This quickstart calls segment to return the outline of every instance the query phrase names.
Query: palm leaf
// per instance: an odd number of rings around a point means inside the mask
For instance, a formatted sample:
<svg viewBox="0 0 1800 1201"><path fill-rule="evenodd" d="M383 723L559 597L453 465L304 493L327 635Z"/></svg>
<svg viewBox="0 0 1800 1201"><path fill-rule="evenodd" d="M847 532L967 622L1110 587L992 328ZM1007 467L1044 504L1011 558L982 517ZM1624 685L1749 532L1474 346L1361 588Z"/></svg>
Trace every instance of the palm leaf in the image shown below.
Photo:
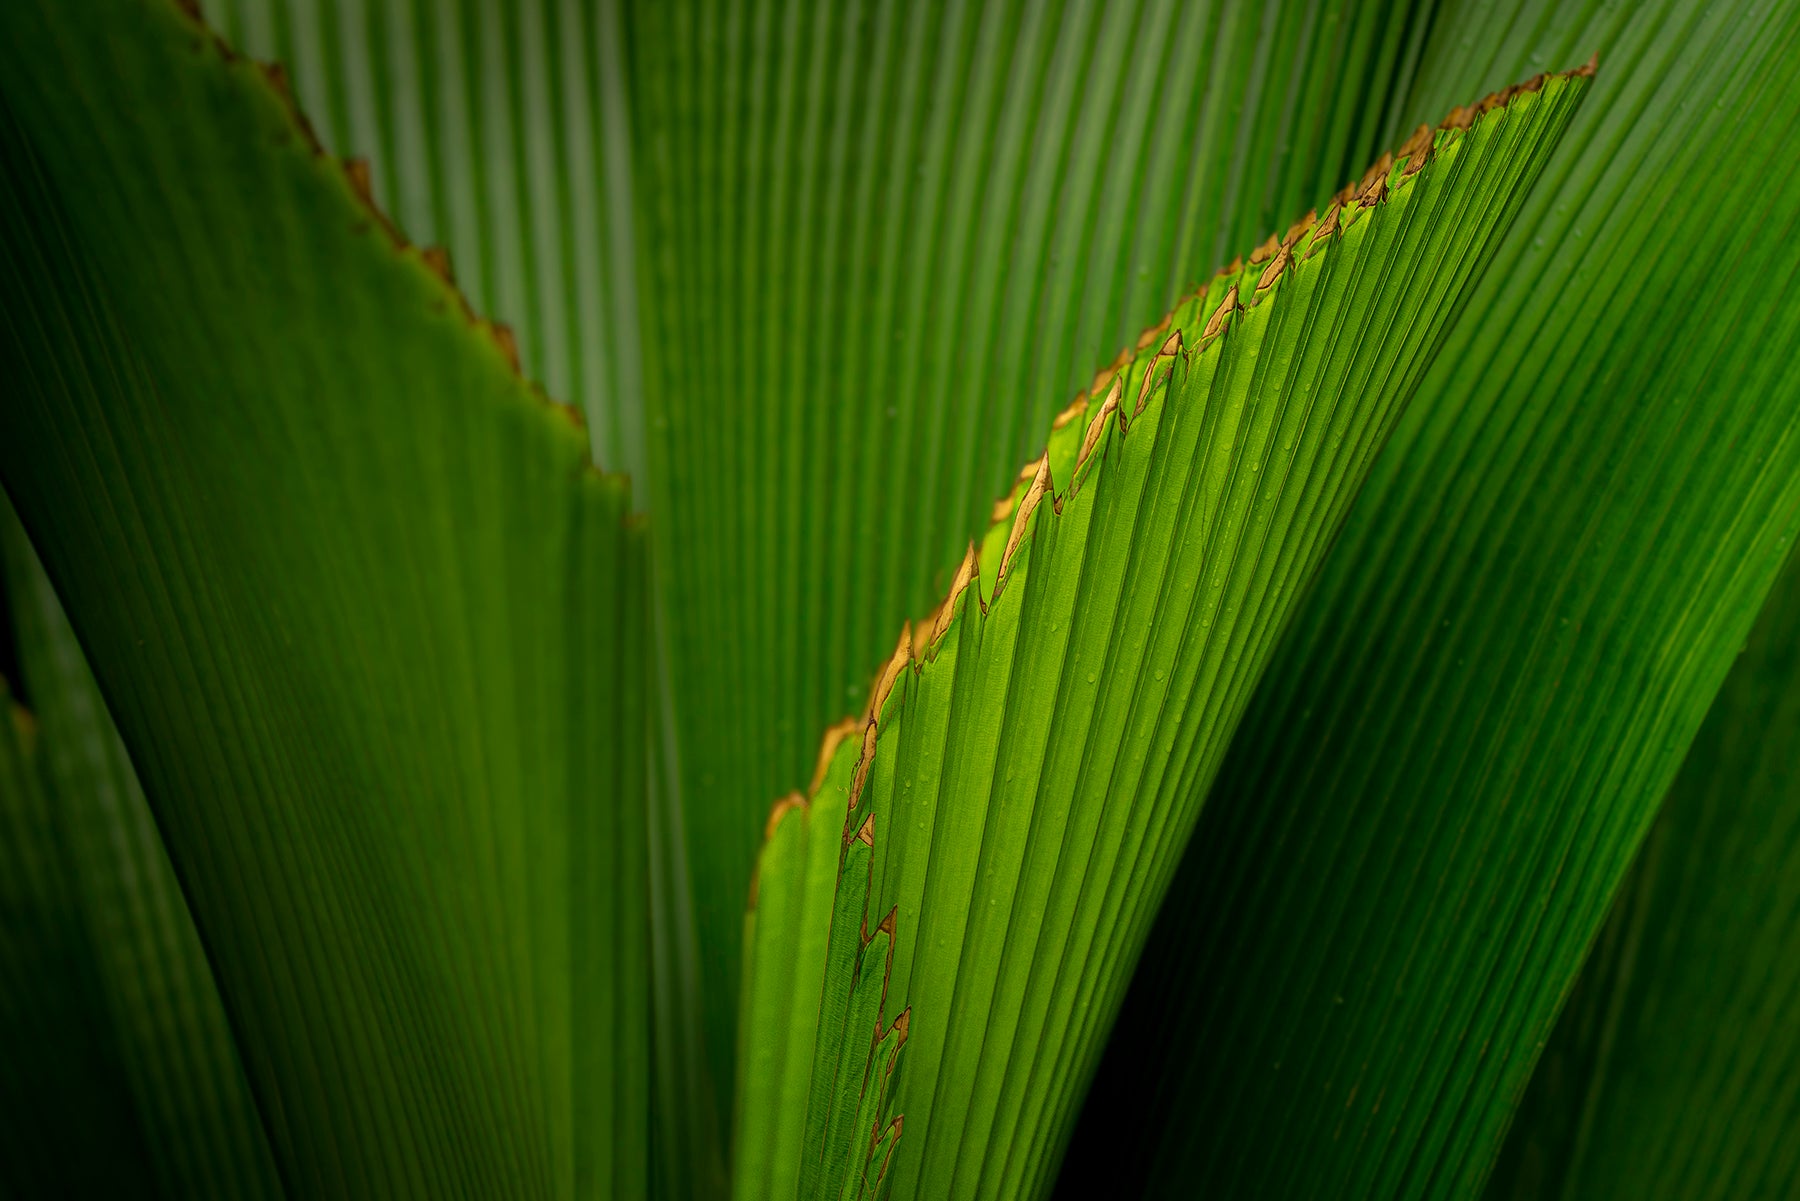
<svg viewBox="0 0 1800 1201"><path fill-rule="evenodd" d="M231 55L192 19L161 3L117 0L71 12L61 5L8 5L0 19L5 181L0 187L6 314L0 357L15 387L0 470L93 663L203 935L284 1183L302 1195L642 1187L647 1149L643 785L645 568L624 485L589 468L586 434L520 380L497 337L357 193L357 180L319 153L285 97L258 66Z"/></svg>
<svg viewBox="0 0 1800 1201"><path fill-rule="evenodd" d="M1535 1059L1626 868L1782 562L1800 516L1800 377L1796 372L1796 251L1787 235L1800 200L1786 129L1800 95L1799 20L1783 6L1662 4L1625 12L1555 6L1538 46L1602 46L1602 92L1583 111L1379 463L1244 720L1154 936L1071 1155L1071 1187L1104 1174L1111 1187L1262 1189L1295 1196L1468 1196L1480 1191ZM1441 28L1445 43L1486 53L1524 13L1494 9Z"/></svg>
<svg viewBox="0 0 1800 1201"><path fill-rule="evenodd" d="M5 584L19 637L24 682L32 699L38 757L42 760L50 836L38 853L51 861L81 934L73 938L98 1001L75 1036L117 1053L118 1094L141 1135L151 1171L136 1170L128 1187L154 1184L164 1196L275 1197L281 1193L263 1124L248 1086L206 956L134 771L59 603L9 504L0 496L0 536ZM51 1155L36 1189L57 1192L81 1151ZM15 1115L36 1107L22 1081L21 1094L4 1112ZM32 1130L26 1137L36 1153L57 1143ZM15 968L8 978L32 981L34 973ZM8 1164L29 1163L29 1156L6 1155ZM102 1163L118 1152L101 1150ZM102 1077L85 1082L92 1092Z"/></svg>
<svg viewBox="0 0 1800 1201"><path fill-rule="evenodd" d="M1745 907L1784 904L1784 830L1780 791L1730 731L1786 721L1781 627L1766 624L1675 786L1665 823L1615 907L1617 886L1800 522L1794 171L1782 124L1800 100L1800 20L1769 1L1589 3L678 4L217 0L218 41L184 0L22 0L0 11L0 360L10 385L0 471L24 521L3 531L29 702L0 736L0 1027L9 1033L0 1181L20 1193L680 1195L722 1191L726 1100L735 1190L747 1197L1044 1194L1176 863L1188 849L1061 1186L1086 1193L1468 1196L1478 1191L1584 951L1613 907L1494 1189L1687 1194L1787 1181L1783 931ZM1184 282L1315 200L1418 116L1600 47L1608 92L1549 157L1586 81L1558 77L1459 116L1197 290ZM645 477L656 564L622 481L591 469L593 455ZM901 618L949 592L869 689L869 672ZM800 795L814 732L865 699L864 718L834 726ZM1119 342L1130 348L1053 420L1051 410ZM1715 952L1716 988L1683 969Z"/></svg>
<svg viewBox="0 0 1800 1201"><path fill-rule="evenodd" d="M740 919L767 804L806 781L819 729L859 707L900 623L944 595L962 548L1059 407L1107 360L1215 268L1317 202L1375 157L1391 96L1406 84L1427 17L1418 3L1062 4L647 4L632 11L630 41L650 486L670 650L709 1054L729 1097Z"/></svg>
<svg viewBox="0 0 1800 1201"><path fill-rule="evenodd" d="M0 1127L0 1180L16 1195L154 1196L153 1154L130 1098L129 1078L118 1047L108 1038L105 985L94 977L94 955L69 854L57 822L30 715L14 705L10 690L0 684L6 719L0 723L0 1029L7 1031L7 1048L0 1080L0 1099L8 1118Z"/></svg>
<svg viewBox="0 0 1800 1201"><path fill-rule="evenodd" d="M1280 243L1217 276L1060 418L1048 452L997 514L992 571L973 545L938 616L906 635L875 692L860 747L830 749L823 787L849 780L840 836L784 805L760 867L743 1037L746 1078L787 1078L787 1059L812 1060L807 1112L780 1102L766 1118L747 1094L740 1115L739 1169L768 1164L768 1196L794 1196L781 1156L801 1122L800 1196L864 1196L885 1180L895 1197L1025 1195L1043 1188L1169 873L1275 637L1430 356L1580 99L1585 74L1533 80L1420 133L1343 192L1323 219L1298 222ZM828 947L818 938L820 840L842 846ZM819 1010L814 1047L783 1013ZM742 1174L739 1195L765 1195Z"/></svg>
<svg viewBox="0 0 1800 1201"><path fill-rule="evenodd" d="M1800 558L1791 558L1676 778L1533 1077L1487 1196L1673 1199L1780 1196L1800 1172L1800 1093L1794 1086L1800 1031L1792 1019L1800 983L1800 928L1794 921L1800 898Z"/></svg>

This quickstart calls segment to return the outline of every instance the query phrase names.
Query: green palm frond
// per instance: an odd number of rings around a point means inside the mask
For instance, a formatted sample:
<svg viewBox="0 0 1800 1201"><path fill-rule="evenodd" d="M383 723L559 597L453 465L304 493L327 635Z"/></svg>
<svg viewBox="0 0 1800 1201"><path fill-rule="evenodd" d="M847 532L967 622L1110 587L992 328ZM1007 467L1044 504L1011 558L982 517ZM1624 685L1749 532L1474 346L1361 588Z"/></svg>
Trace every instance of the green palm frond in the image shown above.
<svg viewBox="0 0 1800 1201"><path fill-rule="evenodd" d="M1782 1196L1800 1186L1793 1061L1794 569L1800 514L1800 14L1775 0L935 1L726 0L17 0L0 8L0 593L0 1033L0 1192L29 1196L716 1198Z"/></svg>

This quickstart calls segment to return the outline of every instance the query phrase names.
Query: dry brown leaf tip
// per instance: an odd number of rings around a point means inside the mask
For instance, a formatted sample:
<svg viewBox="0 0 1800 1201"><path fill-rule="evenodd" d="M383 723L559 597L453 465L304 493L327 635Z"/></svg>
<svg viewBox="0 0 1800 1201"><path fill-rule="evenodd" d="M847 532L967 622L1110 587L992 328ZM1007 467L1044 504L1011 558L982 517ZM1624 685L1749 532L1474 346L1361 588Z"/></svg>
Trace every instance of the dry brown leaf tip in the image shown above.
<svg viewBox="0 0 1800 1201"><path fill-rule="evenodd" d="M1316 253L1334 236L1339 233L1341 227L1340 220L1342 206L1334 201L1329 207L1324 218L1313 230L1304 257L1309 258Z"/></svg>
<svg viewBox="0 0 1800 1201"><path fill-rule="evenodd" d="M442 282L447 286L454 287L454 276L448 249L435 245L423 248L420 253L425 266Z"/></svg>
<svg viewBox="0 0 1800 1201"><path fill-rule="evenodd" d="M1226 294L1209 319L1202 333L1202 343L1207 342L1223 333L1226 321L1231 314L1241 309L1235 285L1228 289Z"/></svg>
<svg viewBox="0 0 1800 1201"><path fill-rule="evenodd" d="M1378 160L1367 169L1356 186L1357 193L1365 193L1378 181L1385 181L1391 171L1395 158L1393 152L1385 152Z"/></svg>
<svg viewBox="0 0 1800 1201"><path fill-rule="evenodd" d="M1268 261L1274 257L1280 247L1280 240L1275 234L1271 234L1265 241L1257 246L1249 257L1248 264L1253 267Z"/></svg>
<svg viewBox="0 0 1800 1201"><path fill-rule="evenodd" d="M1434 131L1429 124L1420 124L1398 151L1398 155L1406 159L1406 164L1402 171L1402 177L1410 176L1420 171L1429 159L1434 143Z"/></svg>
<svg viewBox="0 0 1800 1201"><path fill-rule="evenodd" d="M1045 456L1032 464L1036 469L1032 482L1020 503L997 570L996 592L1005 581L1014 555L1024 536L1036 507L1050 487L1050 476L1048 460Z"/></svg>
<svg viewBox="0 0 1800 1201"><path fill-rule="evenodd" d="M1255 290L1259 293L1271 289L1282 274L1292 261L1291 251L1284 245L1260 276Z"/></svg>
<svg viewBox="0 0 1800 1201"><path fill-rule="evenodd" d="M1281 243L1282 248L1291 250L1307 232L1311 230L1318 221L1317 209L1311 209L1300 219L1290 226Z"/></svg>
<svg viewBox="0 0 1800 1201"><path fill-rule="evenodd" d="M351 157L343 160L343 168L352 188L364 205L373 206L371 169L368 160L363 157Z"/></svg>
<svg viewBox="0 0 1800 1201"><path fill-rule="evenodd" d="M895 649L884 668L870 697L867 717L871 726L878 723L882 710L901 671L913 658L912 634L912 624L906 621L902 627Z"/></svg>
<svg viewBox="0 0 1800 1201"><path fill-rule="evenodd" d="M270 85L282 98L291 102L292 98L291 88L285 67L279 62L258 63L260 69Z"/></svg>
<svg viewBox="0 0 1800 1201"><path fill-rule="evenodd" d="M501 352L515 373L519 373L521 369L516 340L509 326L502 323L491 323L485 323L488 334L494 344Z"/></svg>
<svg viewBox="0 0 1800 1201"><path fill-rule="evenodd" d="M1177 329L1171 333L1147 366L1133 412L1134 419L1144 411L1156 377L1164 361L1173 359L1180 352L1182 345L1181 331Z"/></svg>
<svg viewBox="0 0 1800 1201"><path fill-rule="evenodd" d="M1384 172L1376 176L1365 185L1356 198L1357 203L1364 208L1374 207L1382 202L1389 195L1387 174Z"/></svg>
<svg viewBox="0 0 1800 1201"><path fill-rule="evenodd" d="M945 600L939 609L933 622L929 645L935 647L948 631L961 597L979 577L979 555L975 543L971 540Z"/></svg>
<svg viewBox="0 0 1800 1201"><path fill-rule="evenodd" d="M1123 378L1118 376L1100 409L1090 421L1077 456L1076 465L1077 476L1081 465L1086 462L1094 450L1103 432L1109 417L1118 412L1123 394Z"/></svg>

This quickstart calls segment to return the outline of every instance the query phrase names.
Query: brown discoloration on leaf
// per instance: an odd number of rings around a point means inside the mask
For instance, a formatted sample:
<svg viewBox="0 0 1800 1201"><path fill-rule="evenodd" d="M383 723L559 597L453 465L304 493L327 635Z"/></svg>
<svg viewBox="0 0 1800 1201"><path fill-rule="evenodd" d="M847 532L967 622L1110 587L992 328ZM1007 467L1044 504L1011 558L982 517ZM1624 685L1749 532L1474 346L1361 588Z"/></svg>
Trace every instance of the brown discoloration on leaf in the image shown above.
<svg viewBox="0 0 1800 1201"><path fill-rule="evenodd" d="M1391 152L1386 152L1366 170L1356 186L1356 190L1359 195L1366 194L1377 181L1384 183L1393 166L1395 155Z"/></svg>
<svg viewBox="0 0 1800 1201"><path fill-rule="evenodd" d="M847 809L854 811L858 806L878 744L880 715L900 673L913 660L912 637L912 624L904 623L894 652L871 693L864 717L865 724L862 747L848 801Z"/></svg>
<svg viewBox="0 0 1800 1201"><path fill-rule="evenodd" d="M1473 108L1464 106L1457 106L1450 112L1440 124L1439 129L1446 129L1467 130L1472 124L1477 114Z"/></svg>
<svg viewBox="0 0 1800 1201"><path fill-rule="evenodd" d="M1389 194L1387 176L1385 172L1375 176L1367 185L1356 198L1358 204L1366 208L1373 208L1385 200Z"/></svg>
<svg viewBox="0 0 1800 1201"><path fill-rule="evenodd" d="M1258 293L1271 289L1292 261L1292 254L1285 244L1264 271L1259 279L1255 289Z"/></svg>
<svg viewBox="0 0 1800 1201"><path fill-rule="evenodd" d="M373 207L372 181L371 170L368 160L363 157L351 157L343 160L345 174L353 190L364 205Z"/></svg>
<svg viewBox="0 0 1800 1201"><path fill-rule="evenodd" d="M932 622L929 646L935 647L947 632L962 596L979 577L979 556L975 543L971 541L955 576L945 601L940 605Z"/></svg>
<svg viewBox="0 0 1800 1201"><path fill-rule="evenodd" d="M1282 249L1290 250L1297 244L1302 237L1314 227L1317 222L1317 209L1312 209L1290 227L1282 239L1281 244Z"/></svg>
<svg viewBox="0 0 1800 1201"><path fill-rule="evenodd" d="M1272 259L1280 248L1280 239L1272 233L1266 240L1255 248L1249 257L1248 262L1251 267L1257 266Z"/></svg>
<svg viewBox="0 0 1800 1201"><path fill-rule="evenodd" d="M506 359L516 375L521 369L516 340L509 326L499 323L488 323L487 328L490 338Z"/></svg>
<svg viewBox="0 0 1800 1201"><path fill-rule="evenodd" d="M455 287L454 277L448 250L441 246L429 246L421 249L421 256L428 269L447 286Z"/></svg>
<svg viewBox="0 0 1800 1201"><path fill-rule="evenodd" d="M1077 457L1076 473L1079 477L1080 466L1087 461L1095 448L1104 430L1107 420L1119 409L1123 394L1123 378L1115 378L1113 386L1101 408L1090 421Z"/></svg>
<svg viewBox="0 0 1800 1201"><path fill-rule="evenodd" d="M1177 329L1170 334L1147 367L1140 387L1140 391L1133 412L1133 416L1141 415L1145 408L1159 370L1165 361L1171 361L1181 351L1182 341L1181 332Z"/></svg>
<svg viewBox="0 0 1800 1201"><path fill-rule="evenodd" d="M897 644L872 693L869 702L868 719L872 724L878 722L882 711L901 670L912 660L912 627L909 621L903 624Z"/></svg>
<svg viewBox="0 0 1800 1201"><path fill-rule="evenodd" d="M1244 269L1244 260L1242 255L1234 257L1231 262L1221 269L1219 274L1226 275L1235 275Z"/></svg>
<svg viewBox="0 0 1800 1201"><path fill-rule="evenodd" d="M1202 333L1202 344L1207 343L1222 334L1228 317L1241 308L1238 298L1236 287L1232 287L1228 291L1209 319Z"/></svg>
<svg viewBox="0 0 1800 1201"><path fill-rule="evenodd" d="M848 799L847 808L851 812L857 809L878 744L879 726L875 720L869 720L864 728L861 748L852 785Z"/></svg>
<svg viewBox="0 0 1800 1201"><path fill-rule="evenodd" d="M1310 259L1314 254L1319 252L1329 240L1340 232L1340 215L1343 207L1335 202L1330 205L1324 218L1314 230L1308 243L1304 257Z"/></svg>
<svg viewBox="0 0 1800 1201"><path fill-rule="evenodd" d="M1014 555L1023 537L1038 504L1050 486L1050 476L1047 458L1041 458L1035 463L1036 473L1019 506L997 571L996 592L1004 585Z"/></svg>
<svg viewBox="0 0 1800 1201"><path fill-rule="evenodd" d="M1398 151L1399 156L1406 159L1406 163L1402 170L1402 177L1408 177L1419 172L1429 159L1435 136L1432 127L1427 124L1420 124Z"/></svg>

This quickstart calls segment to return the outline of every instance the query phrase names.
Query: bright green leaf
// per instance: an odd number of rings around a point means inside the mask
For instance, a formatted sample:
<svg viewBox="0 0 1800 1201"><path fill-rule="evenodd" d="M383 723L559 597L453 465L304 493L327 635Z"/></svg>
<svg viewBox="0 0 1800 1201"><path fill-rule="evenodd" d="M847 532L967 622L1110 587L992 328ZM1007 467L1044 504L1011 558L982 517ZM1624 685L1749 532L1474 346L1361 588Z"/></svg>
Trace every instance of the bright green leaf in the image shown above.
<svg viewBox="0 0 1800 1201"><path fill-rule="evenodd" d="M1433 50L1471 60L1601 52L1597 86L1381 459L1248 712L1197 829L1072 1148L1067 1187L1187 1189L1340 1198L1470 1197L1480 1192L1533 1064L1624 872L1800 525L1800 160L1792 152L1792 114L1800 109L1800 11L1788 4L1668 2L1641 6L1469 5L1440 24Z"/></svg>
<svg viewBox="0 0 1800 1201"><path fill-rule="evenodd" d="M1095 370L1213 270L1325 197L1379 153L1381 126L1412 76L1427 5L1233 1L1196 7L1163 0L1100 4L785 2L766 4L644 3L630 13L633 124L650 482L670 649L710 1056L728 1088L740 923L758 836L770 800L803 784L820 728L859 707L900 622L942 597L958 554L1055 413Z"/></svg>
<svg viewBox="0 0 1800 1201"><path fill-rule="evenodd" d="M889 1181L895 1197L1017 1196L1043 1189L1156 905L1259 671L1386 434L1582 95L1585 76L1539 79L1466 129L1454 122L1377 165L1317 222L1296 223L1279 248L1225 274L1177 308L1113 379L1068 412L1026 491L1000 514L1007 533L993 581L981 580L973 546L939 616L905 637L874 695L871 724L852 775L828 954L794 968L797 995L806 979L824 979L799 1196L853 1196L896 1117ZM782 848L798 818L778 822L758 890L800 857ZM754 984L765 987L773 911L758 904ZM906 1014L905 1043L888 1082L886 1033Z"/></svg>

